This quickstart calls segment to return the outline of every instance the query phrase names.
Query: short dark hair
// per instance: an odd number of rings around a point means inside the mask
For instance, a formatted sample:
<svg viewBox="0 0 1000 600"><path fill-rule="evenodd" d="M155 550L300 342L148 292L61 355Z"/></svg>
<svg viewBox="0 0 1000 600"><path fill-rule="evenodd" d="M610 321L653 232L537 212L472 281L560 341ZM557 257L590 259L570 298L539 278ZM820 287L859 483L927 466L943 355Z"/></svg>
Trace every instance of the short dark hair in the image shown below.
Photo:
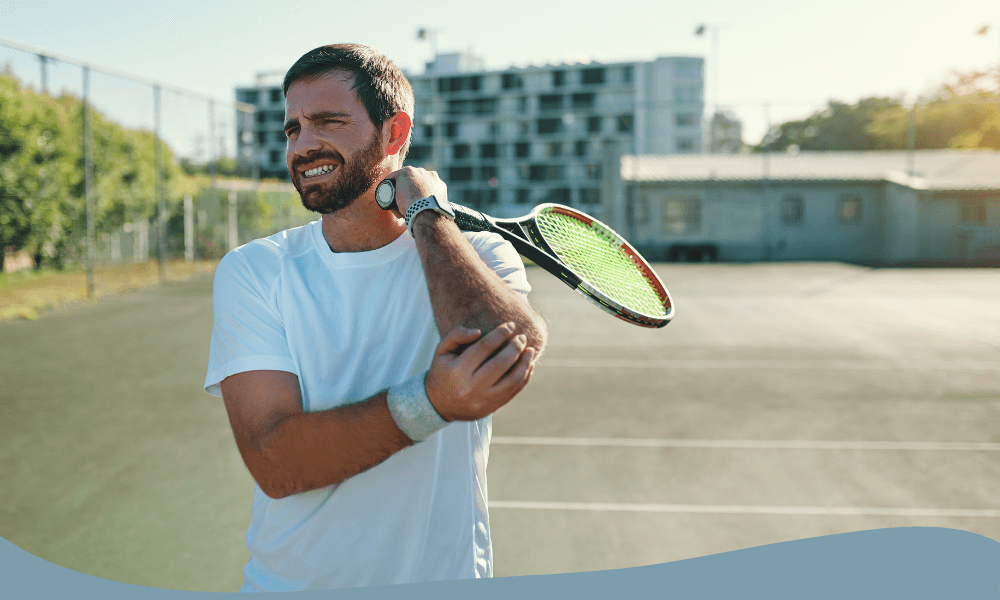
<svg viewBox="0 0 1000 600"><path fill-rule="evenodd" d="M354 74L353 87L360 101L365 107L373 125L378 129L390 118L400 112L406 112L412 119L414 111L414 98L411 85L398 67L385 56L373 48L358 44L335 44L313 49L298 59L286 73L283 83L283 93L286 97L291 85L300 80L315 80L333 71L343 71ZM410 145L410 135L400 150L400 160L404 160Z"/></svg>

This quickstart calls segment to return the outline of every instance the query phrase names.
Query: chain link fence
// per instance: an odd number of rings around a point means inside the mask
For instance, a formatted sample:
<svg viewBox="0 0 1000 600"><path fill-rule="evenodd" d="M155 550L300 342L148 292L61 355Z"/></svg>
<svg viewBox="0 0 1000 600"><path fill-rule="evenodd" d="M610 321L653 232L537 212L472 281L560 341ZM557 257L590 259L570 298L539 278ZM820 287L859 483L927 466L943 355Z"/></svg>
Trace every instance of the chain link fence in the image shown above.
<svg viewBox="0 0 1000 600"><path fill-rule="evenodd" d="M301 206L293 186L283 182L256 179L255 155L236 156L236 134L254 120L254 106L205 96L0 39L0 180L0 259L6 272L29 268L86 269L89 298L99 294L102 278L113 278L138 267L157 272L160 282L196 263L216 261L229 249L259 237L315 219Z"/></svg>

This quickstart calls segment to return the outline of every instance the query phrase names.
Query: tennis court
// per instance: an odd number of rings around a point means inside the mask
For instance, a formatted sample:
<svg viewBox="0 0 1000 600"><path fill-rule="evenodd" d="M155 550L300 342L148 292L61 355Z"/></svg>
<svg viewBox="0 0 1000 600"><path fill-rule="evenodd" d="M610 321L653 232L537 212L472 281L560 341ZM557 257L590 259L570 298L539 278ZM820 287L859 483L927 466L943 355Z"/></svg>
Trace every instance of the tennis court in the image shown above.
<svg viewBox="0 0 1000 600"><path fill-rule="evenodd" d="M840 264L657 265L678 306L675 321L662 330L637 329L603 314L542 271L531 269L532 299L550 323L550 346L527 390L495 416L488 480L497 576L607 569L671 561L783 541L864 529L919 525L957 528L1000 539L1000 318L996 312L1000 275L994 270L875 270ZM201 278L59 311L34 322L0 324L0 487L0 536L52 562L101 577L156 587L230 592L239 586L252 483L235 449L222 403L201 392L211 323L210 278Z"/></svg>

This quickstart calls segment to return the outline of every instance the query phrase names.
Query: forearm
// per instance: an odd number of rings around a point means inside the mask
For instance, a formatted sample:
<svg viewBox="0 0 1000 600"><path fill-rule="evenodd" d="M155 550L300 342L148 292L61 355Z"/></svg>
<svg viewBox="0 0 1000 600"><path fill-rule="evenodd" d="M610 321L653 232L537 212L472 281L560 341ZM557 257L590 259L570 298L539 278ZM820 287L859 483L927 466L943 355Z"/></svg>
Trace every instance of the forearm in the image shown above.
<svg viewBox="0 0 1000 600"><path fill-rule="evenodd" d="M268 496L279 498L336 484L377 465L413 443L397 426L387 407L386 395L384 391L364 401L324 411L292 414L279 419L262 434L257 446L255 460L247 462L248 466L253 463L252 475Z"/></svg>
<svg viewBox="0 0 1000 600"><path fill-rule="evenodd" d="M506 322L514 322L519 333L524 333L528 339L528 346L535 348L537 357L545 346L547 333L544 322L521 295L511 290L499 276L485 264L452 221L431 211L424 211L416 216L413 226L413 230L426 279L437 326L442 335L459 325L487 332Z"/></svg>

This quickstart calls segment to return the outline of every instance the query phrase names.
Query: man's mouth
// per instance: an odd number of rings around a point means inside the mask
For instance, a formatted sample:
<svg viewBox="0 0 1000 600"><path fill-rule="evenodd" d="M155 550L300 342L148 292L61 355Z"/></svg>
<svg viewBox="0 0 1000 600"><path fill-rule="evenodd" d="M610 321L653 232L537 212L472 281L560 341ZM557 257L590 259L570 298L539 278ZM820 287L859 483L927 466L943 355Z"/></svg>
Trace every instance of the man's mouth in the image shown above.
<svg viewBox="0 0 1000 600"><path fill-rule="evenodd" d="M323 165L307 170L303 172L303 178L307 178L306 179L315 177L329 173L335 170L337 166L328 164L329 165Z"/></svg>

